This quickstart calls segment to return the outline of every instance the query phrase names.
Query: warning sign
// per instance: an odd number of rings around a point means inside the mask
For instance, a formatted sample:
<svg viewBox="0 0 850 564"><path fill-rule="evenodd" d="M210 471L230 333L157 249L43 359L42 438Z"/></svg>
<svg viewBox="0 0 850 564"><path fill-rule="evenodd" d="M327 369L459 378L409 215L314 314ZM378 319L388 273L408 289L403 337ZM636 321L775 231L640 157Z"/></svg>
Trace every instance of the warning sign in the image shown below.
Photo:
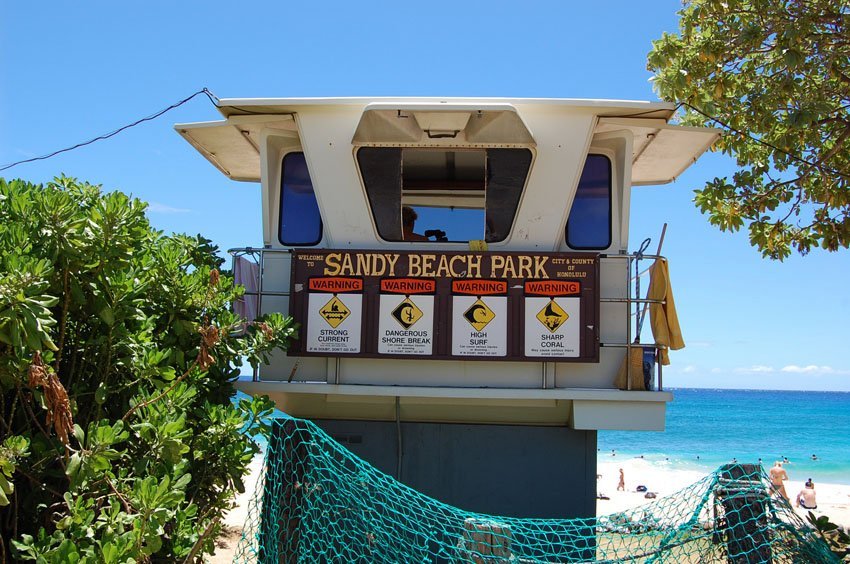
<svg viewBox="0 0 850 564"><path fill-rule="evenodd" d="M531 357L578 357L580 352L580 297L564 297L550 298L525 296L525 355Z"/></svg>
<svg viewBox="0 0 850 564"><path fill-rule="evenodd" d="M525 295L525 356L548 357L578 357L580 353L580 309L581 283L577 281L561 280L547 280L543 281L526 281L524 285Z"/></svg>
<svg viewBox="0 0 850 564"><path fill-rule="evenodd" d="M429 359L439 360L504 361L599 362L600 254L592 252L561 252L460 250L440 251L415 247L409 250L377 249L294 249L291 254L291 273L289 289L289 312L301 326L300 336L287 351L288 356Z"/></svg>
<svg viewBox="0 0 850 564"><path fill-rule="evenodd" d="M544 308L539 311L536 317L550 332L555 333L569 318L569 316L554 299L551 299Z"/></svg>
<svg viewBox="0 0 850 564"><path fill-rule="evenodd" d="M464 317L475 330L480 332L495 318L495 314L491 308L487 306L487 304L480 299L477 299L469 309L464 313Z"/></svg>
<svg viewBox="0 0 850 564"><path fill-rule="evenodd" d="M320 309L319 314L332 328L336 328L350 315L350 311L340 299L334 295L334 296L325 306Z"/></svg>
<svg viewBox="0 0 850 564"><path fill-rule="evenodd" d="M335 277L314 277L309 279L308 287L307 314L305 347L308 352L339 354L359 353L361 348L361 321L363 280L359 278Z"/></svg>
<svg viewBox="0 0 850 564"><path fill-rule="evenodd" d="M380 309L379 313L378 350L380 354L421 355L431 355L433 351L434 313L434 298L435 282L430 279L406 279L382 279L381 284Z"/></svg>
<svg viewBox="0 0 850 564"><path fill-rule="evenodd" d="M361 344L362 294L357 293L341 294L332 294L329 300L329 293L311 292L308 299L308 316L306 342L306 348L308 352L317 352L339 354L359 353Z"/></svg>
<svg viewBox="0 0 850 564"><path fill-rule="evenodd" d="M460 356L487 356L498 357L507 355L507 282L503 280L454 280L452 284L453 295L452 300L452 354Z"/></svg>
<svg viewBox="0 0 850 564"><path fill-rule="evenodd" d="M392 311L392 315L404 329L409 329L418 321L422 318L423 314L422 310L412 301L408 297Z"/></svg>

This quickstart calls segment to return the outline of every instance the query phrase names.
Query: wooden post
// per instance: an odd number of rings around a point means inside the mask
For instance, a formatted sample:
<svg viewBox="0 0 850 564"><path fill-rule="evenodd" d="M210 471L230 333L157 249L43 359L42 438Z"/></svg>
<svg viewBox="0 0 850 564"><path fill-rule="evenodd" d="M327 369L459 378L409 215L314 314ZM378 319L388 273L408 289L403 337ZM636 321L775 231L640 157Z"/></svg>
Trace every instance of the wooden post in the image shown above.
<svg viewBox="0 0 850 564"><path fill-rule="evenodd" d="M722 532L726 542L727 560L730 564L765 564L773 562L768 525L768 508L769 492L762 486L760 466L752 464L727 464L720 468L720 483L715 491L715 496L724 509L724 524Z"/></svg>
<svg viewBox="0 0 850 564"><path fill-rule="evenodd" d="M268 453L262 504L259 538L258 562L265 564L289 563L296 564L299 560L299 554L301 515L304 498L303 480L307 455L305 443L307 431L299 421L294 419L278 419L272 422L272 432L268 447Z"/></svg>

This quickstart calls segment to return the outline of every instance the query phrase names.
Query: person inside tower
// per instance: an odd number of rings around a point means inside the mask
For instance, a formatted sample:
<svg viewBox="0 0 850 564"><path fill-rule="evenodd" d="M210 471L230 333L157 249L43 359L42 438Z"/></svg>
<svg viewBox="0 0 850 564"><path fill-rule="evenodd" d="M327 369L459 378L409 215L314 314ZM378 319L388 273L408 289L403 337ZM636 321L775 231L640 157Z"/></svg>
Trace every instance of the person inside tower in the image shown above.
<svg viewBox="0 0 850 564"><path fill-rule="evenodd" d="M411 206L402 206L402 237L404 241L425 241L429 240L427 236L420 234L414 232L415 221L419 218L417 213Z"/></svg>

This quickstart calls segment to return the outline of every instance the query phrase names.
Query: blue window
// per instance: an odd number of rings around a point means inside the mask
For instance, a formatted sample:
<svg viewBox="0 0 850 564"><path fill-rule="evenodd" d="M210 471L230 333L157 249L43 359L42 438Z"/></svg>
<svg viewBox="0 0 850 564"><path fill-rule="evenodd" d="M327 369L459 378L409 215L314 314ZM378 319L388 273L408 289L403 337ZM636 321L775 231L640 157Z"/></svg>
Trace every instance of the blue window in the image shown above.
<svg viewBox="0 0 850 564"><path fill-rule="evenodd" d="M315 194L303 152L293 152L285 155L282 162L279 240L283 245L292 246L308 246L317 244L322 239L322 223Z"/></svg>
<svg viewBox="0 0 850 564"><path fill-rule="evenodd" d="M566 227L566 239L569 247L577 250L606 249L611 245L612 222L611 203L612 198L611 177L611 163L609 158L603 155L589 154L586 160Z"/></svg>

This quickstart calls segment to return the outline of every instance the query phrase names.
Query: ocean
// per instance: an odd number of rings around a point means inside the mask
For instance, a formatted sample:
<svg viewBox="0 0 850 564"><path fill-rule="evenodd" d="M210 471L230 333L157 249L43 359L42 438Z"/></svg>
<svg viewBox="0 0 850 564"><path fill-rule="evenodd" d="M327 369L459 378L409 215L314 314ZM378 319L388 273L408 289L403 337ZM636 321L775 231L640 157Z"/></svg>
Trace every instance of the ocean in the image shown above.
<svg viewBox="0 0 850 564"><path fill-rule="evenodd" d="M666 428L665 432L603 431L598 432L598 462L641 456L654 464L668 465L671 470L692 470L707 473L721 465L732 461L757 463L760 457L765 467L771 467L776 460L788 459L790 463L785 466L790 479L850 485L850 392L820 392L708 389L670 389L675 398L667 406Z"/></svg>
<svg viewBox="0 0 850 564"><path fill-rule="evenodd" d="M669 389L674 395L673 401L667 404L666 430L662 432L632 431L599 431L598 436L598 462L605 462L642 456L649 462L677 470L697 471L705 475L728 462L757 463L761 457L764 467L771 467L776 460L787 458L790 462L785 467L791 480L801 481L811 478L816 482L850 485L850 392L815 392L714 389ZM812 453L818 457L816 461L811 459Z"/></svg>

